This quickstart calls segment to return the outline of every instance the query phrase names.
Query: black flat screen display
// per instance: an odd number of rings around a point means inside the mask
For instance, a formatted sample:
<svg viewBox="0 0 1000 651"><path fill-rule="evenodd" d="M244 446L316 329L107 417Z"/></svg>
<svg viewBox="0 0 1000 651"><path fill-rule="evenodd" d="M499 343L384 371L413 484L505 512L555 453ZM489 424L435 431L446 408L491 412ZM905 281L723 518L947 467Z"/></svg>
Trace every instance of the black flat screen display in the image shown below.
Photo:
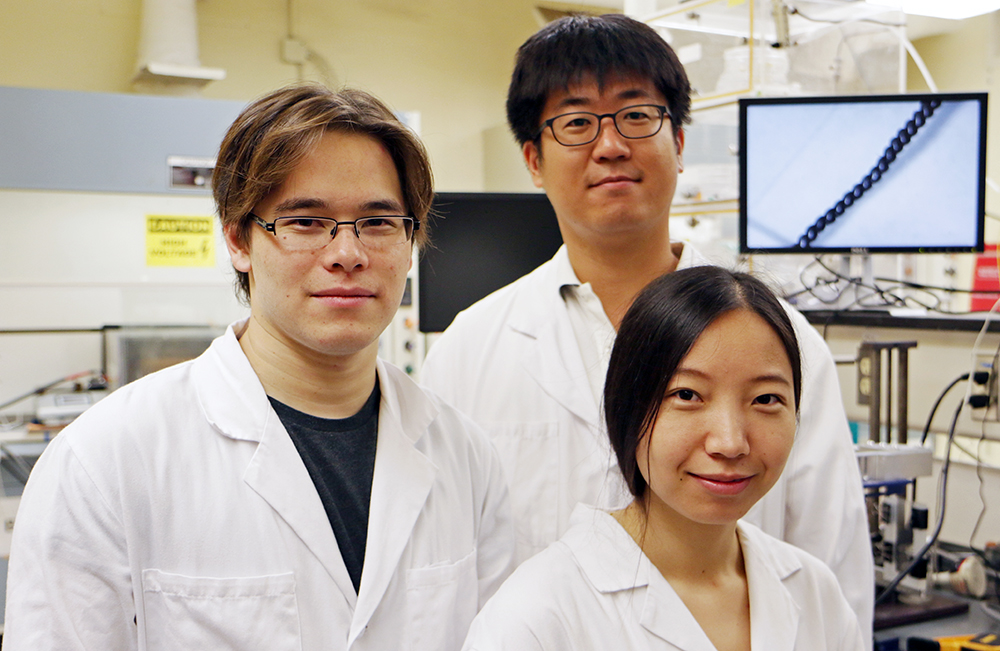
<svg viewBox="0 0 1000 651"><path fill-rule="evenodd" d="M418 300L419 330L426 333L443 331L459 312L480 299L531 271L552 257L562 243L553 208L543 193L438 193L435 198L431 245L420 256L418 275L419 296Z"/></svg>

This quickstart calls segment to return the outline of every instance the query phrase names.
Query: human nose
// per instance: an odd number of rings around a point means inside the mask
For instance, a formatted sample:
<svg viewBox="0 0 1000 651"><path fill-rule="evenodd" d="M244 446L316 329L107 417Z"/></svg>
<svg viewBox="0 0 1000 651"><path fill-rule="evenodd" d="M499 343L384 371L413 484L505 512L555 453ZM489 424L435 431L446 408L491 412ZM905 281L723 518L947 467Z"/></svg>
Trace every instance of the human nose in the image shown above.
<svg viewBox="0 0 1000 651"><path fill-rule="evenodd" d="M613 115L606 115L601 117L598 127L599 131L592 151L594 157L598 159L619 158L627 157L631 152L627 141L619 132Z"/></svg>
<svg viewBox="0 0 1000 651"><path fill-rule="evenodd" d="M718 408L710 420L705 443L706 450L710 455L728 458L739 458L749 453L749 434L746 420L739 410L734 408Z"/></svg>
<svg viewBox="0 0 1000 651"><path fill-rule="evenodd" d="M324 257L324 264L330 268L339 267L349 270L353 270L368 265L368 253L367 249L360 239L355 222L338 222L330 242L321 250Z"/></svg>

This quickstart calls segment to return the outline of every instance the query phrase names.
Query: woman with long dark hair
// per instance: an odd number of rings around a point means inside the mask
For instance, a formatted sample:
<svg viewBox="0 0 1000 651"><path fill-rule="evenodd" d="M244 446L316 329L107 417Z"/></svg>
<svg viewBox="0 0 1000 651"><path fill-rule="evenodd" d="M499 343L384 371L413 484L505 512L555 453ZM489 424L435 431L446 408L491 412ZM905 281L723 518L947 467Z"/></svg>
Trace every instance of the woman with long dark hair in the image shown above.
<svg viewBox="0 0 1000 651"><path fill-rule="evenodd" d="M605 386L604 408L608 434L623 477L634 498L626 508L610 513L580 504L569 532L560 540L521 566L475 619L465 649L682 649L686 651L863 650L861 630L831 571L820 561L740 520L777 481L793 446L801 387L800 353L794 331L785 310L767 286L752 276L715 267L699 267L668 273L645 288L626 314L617 335Z"/></svg>

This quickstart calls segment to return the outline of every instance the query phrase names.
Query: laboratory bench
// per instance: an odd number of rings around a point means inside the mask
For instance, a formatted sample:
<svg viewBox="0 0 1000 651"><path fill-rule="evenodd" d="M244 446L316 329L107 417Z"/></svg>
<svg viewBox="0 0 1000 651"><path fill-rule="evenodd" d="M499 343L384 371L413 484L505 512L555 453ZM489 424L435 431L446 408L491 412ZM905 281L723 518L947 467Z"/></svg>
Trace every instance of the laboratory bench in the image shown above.
<svg viewBox="0 0 1000 651"><path fill-rule="evenodd" d="M907 651L910 638L927 639L931 640L936 638L965 635L977 635L989 632L1000 633L1000 609L995 598L985 601L961 598L949 593L948 598L963 601L968 607L965 612L942 618L914 623L905 624L874 631L875 651ZM994 616L987 613L986 608L992 609Z"/></svg>
<svg viewBox="0 0 1000 651"><path fill-rule="evenodd" d="M888 328L910 330L977 332L981 330L988 313L983 312L955 315L941 314L933 312L919 312L912 310L801 310L806 319L819 329L828 326L841 326L871 328ZM993 333L1000 332L1000 314L991 320L987 331Z"/></svg>

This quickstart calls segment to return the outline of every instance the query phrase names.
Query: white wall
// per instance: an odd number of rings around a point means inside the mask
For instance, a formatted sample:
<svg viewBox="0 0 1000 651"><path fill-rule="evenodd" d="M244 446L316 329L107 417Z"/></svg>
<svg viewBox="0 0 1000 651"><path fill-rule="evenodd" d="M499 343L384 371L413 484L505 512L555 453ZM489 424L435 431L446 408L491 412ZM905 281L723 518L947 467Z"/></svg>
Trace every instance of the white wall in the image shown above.
<svg viewBox="0 0 1000 651"><path fill-rule="evenodd" d="M247 312L235 299L232 268L216 224L214 268L146 267L145 215L213 216L211 197L0 190L0 222L3 226L0 247L0 330L75 329L98 328L108 325L203 325L224 326ZM62 377L80 371L100 369L101 337L95 334L0 334L0 403Z"/></svg>

